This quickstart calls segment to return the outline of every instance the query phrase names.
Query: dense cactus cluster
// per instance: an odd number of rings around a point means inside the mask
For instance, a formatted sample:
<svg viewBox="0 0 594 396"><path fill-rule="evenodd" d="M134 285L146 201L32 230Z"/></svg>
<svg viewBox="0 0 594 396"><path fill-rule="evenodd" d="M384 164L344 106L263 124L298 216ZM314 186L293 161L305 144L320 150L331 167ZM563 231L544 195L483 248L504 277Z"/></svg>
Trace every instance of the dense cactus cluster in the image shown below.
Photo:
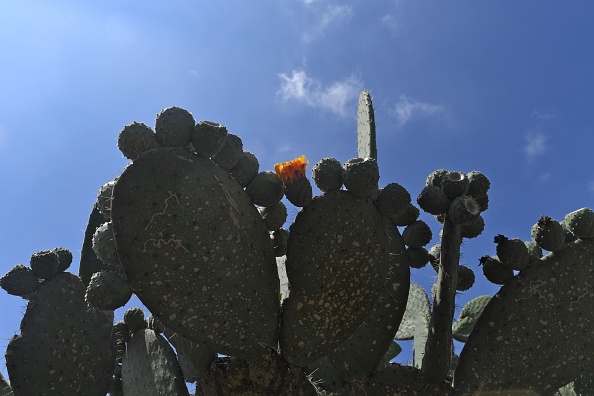
<svg viewBox="0 0 594 396"><path fill-rule="evenodd" d="M0 285L9 293L29 300L19 335L10 340L5 357L10 383L1 377L0 394L29 395L190 395L185 382L196 382L196 395L454 395L503 394L591 394L592 352L594 348L593 269L594 261L594 213L587 207L568 214L562 222L543 216L532 228L533 242L496 235L496 254L479 259L486 279L502 286L495 296L481 296L469 302L454 321L457 291L470 290L476 278L472 268L460 265L460 247L464 238L475 238L483 232L490 182L483 173L437 170L429 175L414 204L409 191L394 181L380 188L373 108L368 91L360 96L358 116L358 156L343 163L333 158L323 158L312 165L312 179L322 193L314 198L305 156L275 165L273 170L261 170L257 156L245 150L240 137L228 132L224 125L208 121L196 122L190 112L173 106L158 113L154 129L137 121L124 127L118 138L118 148L131 162L119 176L100 187L86 230L78 276L65 272L73 258L68 250L61 248L33 253L29 267L18 264L0 279ZM423 267L429 262L438 275L430 294L411 280L411 270ZM411 366L389 363L401 350L395 339L415 341ZM151 313L147 319L141 308L127 309L123 320L114 324L113 311L125 305L134 293ZM434 216L442 226L439 244L426 248L434 236L427 222L419 219L420 209ZM300 209L288 230L286 199ZM466 343L459 356L454 353L453 340Z"/></svg>

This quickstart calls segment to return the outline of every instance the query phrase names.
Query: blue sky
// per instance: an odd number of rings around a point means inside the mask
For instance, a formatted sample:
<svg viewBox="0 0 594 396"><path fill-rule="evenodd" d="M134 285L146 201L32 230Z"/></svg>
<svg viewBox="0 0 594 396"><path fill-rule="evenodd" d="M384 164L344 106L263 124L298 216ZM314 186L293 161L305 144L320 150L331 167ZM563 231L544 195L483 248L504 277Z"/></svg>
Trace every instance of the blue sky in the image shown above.
<svg viewBox="0 0 594 396"><path fill-rule="evenodd" d="M544 214L561 220L566 213L585 206L594 207L594 122L594 54L592 50L594 2L513 1L475 2L327 0L205 1L52 2L26 1L0 3L0 153L3 193L0 209L0 274L4 274L17 263L27 264L32 253L62 245L76 255L71 271L77 272L84 230L98 188L119 174L127 162L116 149L116 136L123 126L135 120L153 125L156 114L164 107L179 106L192 112L196 120L218 121L243 138L244 148L258 156L262 170L273 170L273 164L305 154L312 164L324 157L334 157L343 162L356 155L356 103L361 88L372 91L376 113L381 187L393 181L405 186L415 199L430 172L440 168L463 171L479 170L491 178L490 207L484 214L486 229L481 236L464 244L462 262L471 266L477 275L476 286L459 296L459 305L479 295L496 293L497 287L488 283L477 265L479 256L496 253L492 237L498 234L530 240L530 227ZM19 327L25 301L0 291L2 349ZM413 270L412 280L429 288L433 280L433 269ZM433 229L437 243L438 223L429 216L422 216ZM411 358L407 345L402 360Z"/></svg>

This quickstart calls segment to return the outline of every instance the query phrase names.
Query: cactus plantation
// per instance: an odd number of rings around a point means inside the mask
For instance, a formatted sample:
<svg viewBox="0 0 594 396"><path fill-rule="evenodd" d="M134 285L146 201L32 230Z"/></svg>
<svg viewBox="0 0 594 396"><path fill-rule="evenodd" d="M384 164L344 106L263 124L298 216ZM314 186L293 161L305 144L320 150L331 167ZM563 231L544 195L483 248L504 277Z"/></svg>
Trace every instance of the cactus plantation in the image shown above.
<svg viewBox="0 0 594 396"><path fill-rule="evenodd" d="M78 276L67 271L73 256L64 247L32 253L30 266L17 265L0 279L4 291L29 301L18 334L9 341L5 356L9 380L1 378L0 395L189 395L187 383L195 383L197 395L593 395L594 340L594 213L586 207L568 214L561 222L546 216L535 220L531 242L495 235L497 256L483 256L473 268L459 264L463 239L476 237L482 233L490 183L483 173L440 169L427 176L425 189L412 195L396 181L380 187L374 115L370 94L365 90L360 96L358 114L358 157L342 161L324 157L311 165L311 178L322 193L314 198L305 155L261 170L257 157L244 149L244 141L217 122L196 121L190 112L173 106L158 113L154 129L137 121L124 127L117 138L118 148L130 162L120 176L100 187L86 230ZM481 296L470 301L455 319L456 293L471 288L477 275L502 286L494 296ZM421 268L430 262L437 279L430 292L411 281L411 268ZM442 226L440 243L430 248L431 228L419 218L420 209L432 215ZM389 363L401 351L397 340L414 340L412 365ZM126 310L123 320L114 324L114 310L124 306L134 293L146 307ZM292 224L286 229L288 203L299 210ZM456 356L453 339L465 344Z"/></svg>

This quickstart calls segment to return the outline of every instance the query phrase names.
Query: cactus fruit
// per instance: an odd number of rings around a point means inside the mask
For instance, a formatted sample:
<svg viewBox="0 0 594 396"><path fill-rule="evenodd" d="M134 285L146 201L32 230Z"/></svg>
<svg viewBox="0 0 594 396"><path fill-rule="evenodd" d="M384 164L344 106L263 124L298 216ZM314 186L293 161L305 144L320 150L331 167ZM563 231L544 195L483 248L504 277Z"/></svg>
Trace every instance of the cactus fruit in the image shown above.
<svg viewBox="0 0 594 396"><path fill-rule="evenodd" d="M479 259L479 265L482 265L483 272L487 280L495 284L503 285L512 278L514 277L514 273L512 269L503 265L500 260L496 257L484 256Z"/></svg>
<svg viewBox="0 0 594 396"><path fill-rule="evenodd" d="M480 172L476 171L472 171L468 173L467 172L467 176L469 183L468 195L473 196L475 199L482 196L486 195L490 187L490 181L485 175Z"/></svg>
<svg viewBox="0 0 594 396"><path fill-rule="evenodd" d="M270 231L274 231L282 227L286 221L287 217L287 209L285 205L282 201L280 201L273 205L266 207L261 207L258 209L261 216L265 223L268 230Z"/></svg>
<svg viewBox="0 0 594 396"><path fill-rule="evenodd" d="M133 160L139 157L143 153L151 149L158 147L157 137L153 130L150 127L143 123L134 122L125 126L119 134L117 140L117 144L119 149L126 158Z"/></svg>
<svg viewBox="0 0 594 396"><path fill-rule="evenodd" d="M97 205L99 212L107 218L111 218L111 201L114 184L115 186L115 181L109 181L101 186L97 194Z"/></svg>
<svg viewBox="0 0 594 396"><path fill-rule="evenodd" d="M117 274L112 272L104 271L94 273L87 288L85 298L89 304L99 309L106 310L114 310L125 305L131 297L132 293L126 281Z"/></svg>
<svg viewBox="0 0 594 396"><path fill-rule="evenodd" d="M529 255L529 263L531 264L539 259L543 256L543 252L541 248L533 241L526 241L524 242L527 248Z"/></svg>
<svg viewBox="0 0 594 396"><path fill-rule="evenodd" d="M224 146L227 138L228 133L226 127L221 124L209 121L202 120L195 126L192 137L192 144L196 153L206 158L210 158L217 154Z"/></svg>
<svg viewBox="0 0 594 396"><path fill-rule="evenodd" d="M453 171L449 171L442 177L441 188L446 196L449 200L453 200L458 197L467 194L469 187L469 182L468 178L465 173Z"/></svg>
<svg viewBox="0 0 594 396"><path fill-rule="evenodd" d="M429 185L425 186L417 198L417 203L422 209L428 213L435 215L439 215L445 213L447 213L450 207L450 202L449 200L441 188L432 184L427 184Z"/></svg>
<svg viewBox="0 0 594 396"><path fill-rule="evenodd" d="M479 214L476 219L468 223L461 225L461 233L463 238L469 239L474 238L478 236L483 232L485 224L483 217Z"/></svg>
<svg viewBox="0 0 594 396"><path fill-rule="evenodd" d="M16 395L67 394L71 395L78 394L103 396L107 393L115 362L115 341L112 335L112 326L113 316L88 306L84 299L85 285L78 277L69 273L62 273L42 282L31 297L21 324L21 333L10 340L6 352L6 362L11 385Z"/></svg>
<svg viewBox="0 0 594 396"><path fill-rule="evenodd" d="M565 247L565 233L560 223L551 217L542 216L536 224L531 228L531 235L533 239L542 249L554 252L559 252Z"/></svg>
<svg viewBox="0 0 594 396"><path fill-rule="evenodd" d="M480 211L483 212L487 210L489 205L489 198L487 194L477 197L474 197L476 201L480 208Z"/></svg>
<svg viewBox="0 0 594 396"><path fill-rule="evenodd" d="M475 298L468 302L463 308L459 317L453 325L453 338L458 341L462 342L466 342L474 327L485 307L491 299L492 296L484 295Z"/></svg>
<svg viewBox="0 0 594 396"><path fill-rule="evenodd" d="M53 248L53 252L57 255L58 259L58 266L57 271L58 273L65 272L70 266L72 262L73 257L71 252L67 249L61 247Z"/></svg>
<svg viewBox="0 0 594 396"><path fill-rule="evenodd" d="M219 166L223 169L228 171L238 164L243 155L243 144L242 139L238 136L234 134L227 134L225 142L223 146L216 154L212 156L212 160Z"/></svg>
<svg viewBox="0 0 594 396"><path fill-rule="evenodd" d="M390 261L388 248L389 242L380 214L370 200L356 197L345 191L336 191L315 197L312 202L298 213L290 230L286 266L287 275L291 283L291 294L283 303L282 323L280 343L283 356L290 364L303 367L318 359L338 346L362 323L378 297L388 271Z"/></svg>
<svg viewBox="0 0 594 396"><path fill-rule="evenodd" d="M195 121L192 115L187 110L176 107L171 107L162 110L157 116L155 123L155 131L157 140L161 146L176 146L183 147L187 145L191 142L195 126Z"/></svg>
<svg viewBox="0 0 594 396"><path fill-rule="evenodd" d="M312 166L312 178L319 189L323 192L328 192L340 190L343 184L342 177L343 170L340 162L334 158L323 158Z"/></svg>
<svg viewBox="0 0 594 396"><path fill-rule="evenodd" d="M131 333L135 332L139 329L144 328L148 325L145 321L143 309L139 308L129 308L124 314L124 323Z"/></svg>
<svg viewBox="0 0 594 396"><path fill-rule="evenodd" d="M427 250L423 247L416 248L412 247L408 247L406 252L408 257L409 263L408 263L411 268L419 269L424 267L429 261L429 255Z"/></svg>
<svg viewBox="0 0 594 396"><path fill-rule="evenodd" d="M232 177L213 162L183 148L160 147L144 154L125 169L114 187L112 207L113 228L120 261L126 271L130 287L154 316L166 326L193 342L200 343L219 353L257 360L266 350L265 345L276 345L278 336L279 282L272 241L264 223L248 195ZM276 174L270 174L280 182Z"/></svg>
<svg viewBox="0 0 594 396"><path fill-rule="evenodd" d="M290 202L294 205L300 207L306 206L311 202L312 196L312 188L310 182L305 176L306 167L308 163L304 155L289 161L275 164L274 167L277 174L281 179L285 186L285 195Z"/></svg>
<svg viewBox="0 0 594 396"><path fill-rule="evenodd" d="M33 294L39 285L39 280L35 273L28 267L21 264L18 264L14 267L0 279L0 286L9 294L22 297L28 299L31 294Z"/></svg>
<svg viewBox="0 0 594 396"><path fill-rule="evenodd" d="M408 209L411 204L411 197L408 191L398 183L390 183L380 190L375 204L382 216L387 217L395 216L401 213L405 210Z"/></svg>
<svg viewBox="0 0 594 396"><path fill-rule="evenodd" d="M417 220L405 228L402 234L403 239L405 244L410 247L417 248L422 247L426 245L431 241L432 237L432 233L430 228L425 222L421 220Z"/></svg>
<svg viewBox="0 0 594 396"><path fill-rule="evenodd" d="M475 281L475 277L474 273L471 268L463 265L460 265L458 269L458 277L456 285L456 291L465 291L471 288Z"/></svg>
<svg viewBox="0 0 594 396"><path fill-rule="evenodd" d="M243 153L236 165L230 170L230 174L244 189L259 172L259 164L258 160L254 154L248 151L243 151Z"/></svg>
<svg viewBox="0 0 594 396"><path fill-rule="evenodd" d="M478 204L474 198L470 196L458 196L452 203L450 207L449 214L450 218L454 224L462 225L470 223L476 220L480 214L481 210Z"/></svg>
<svg viewBox="0 0 594 396"><path fill-rule="evenodd" d="M49 279L56 275L58 271L58 257L54 251L50 250L45 250L34 253L31 257L30 261L30 265L31 269L36 276L41 279Z"/></svg>
<svg viewBox="0 0 594 396"><path fill-rule="evenodd" d="M103 224L96 230L93 236L93 249L98 259L111 266L118 267L119 263L114 238L112 221Z"/></svg>
<svg viewBox="0 0 594 396"><path fill-rule="evenodd" d="M390 217L393 223L397 226L407 226L417 220L420 214L419 209L411 203L402 211Z"/></svg>
<svg viewBox="0 0 594 396"><path fill-rule="evenodd" d="M258 173L247 186L245 191L250 197L255 205L267 207L277 204L281 200L284 194L285 187L281 179L276 173L268 171L263 171Z"/></svg>
<svg viewBox="0 0 594 396"><path fill-rule="evenodd" d="M564 219L563 223L565 223L568 229L573 233L576 238L586 239L590 239L594 238L594 213L591 209L587 208L582 208L566 215Z"/></svg>
<svg viewBox="0 0 594 396"><path fill-rule="evenodd" d="M504 266L512 270L520 271L526 268L530 263L530 259L528 249L524 241L517 238L509 239L501 234L494 237L494 242L497 244L496 249L498 259Z"/></svg>
<svg viewBox="0 0 594 396"><path fill-rule="evenodd" d="M372 158L354 158L345 162L343 166L343 182L347 190L354 195L358 197L366 197L377 190L377 184L379 180L379 168L376 160Z"/></svg>

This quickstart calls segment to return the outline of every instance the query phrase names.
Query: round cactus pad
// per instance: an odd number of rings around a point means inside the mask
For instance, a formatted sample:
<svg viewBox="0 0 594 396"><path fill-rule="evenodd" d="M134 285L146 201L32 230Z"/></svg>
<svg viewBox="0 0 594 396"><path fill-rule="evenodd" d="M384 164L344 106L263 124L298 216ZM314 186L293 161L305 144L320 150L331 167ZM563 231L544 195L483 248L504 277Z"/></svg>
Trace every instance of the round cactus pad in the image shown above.
<svg viewBox="0 0 594 396"><path fill-rule="evenodd" d="M225 171L211 161L182 148L164 147L147 152L126 168L114 188L112 218L118 256L127 274L130 286L153 315L165 325L195 343L204 344L214 351L251 360L256 359L266 351L264 345L276 347L278 334L279 281L272 243L264 223L249 197L235 180Z"/></svg>
<svg viewBox="0 0 594 396"><path fill-rule="evenodd" d="M280 345L283 356L293 365L304 367L335 348L347 339L369 314L386 281L390 267L389 240L381 216L370 199L358 198L346 191L340 190L315 197L297 216L290 230L287 254L286 270L291 287L289 298L284 301Z"/></svg>
<svg viewBox="0 0 594 396"><path fill-rule="evenodd" d="M594 241L577 240L558 253L549 254L530 266L506 283L485 307L463 349L454 377L456 391L462 394L473 394L513 390L533 391L538 394L552 394L557 389L570 382L582 373L591 369L589 351L594 350L594 309L591 301L594 296Z"/></svg>

